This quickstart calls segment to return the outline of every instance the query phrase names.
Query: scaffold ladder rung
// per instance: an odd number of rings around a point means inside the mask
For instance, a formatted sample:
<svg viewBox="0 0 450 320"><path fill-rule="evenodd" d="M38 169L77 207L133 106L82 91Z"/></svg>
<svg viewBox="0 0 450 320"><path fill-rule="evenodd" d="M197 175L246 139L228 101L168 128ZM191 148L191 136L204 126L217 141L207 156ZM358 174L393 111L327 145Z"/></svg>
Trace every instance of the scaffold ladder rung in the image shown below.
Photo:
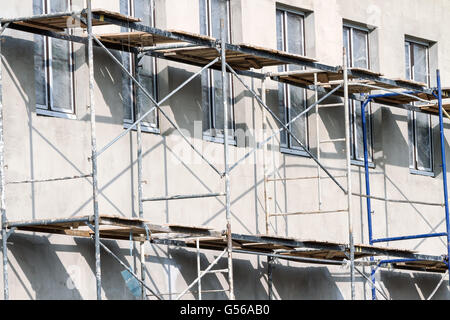
<svg viewBox="0 0 450 320"><path fill-rule="evenodd" d="M320 103L319 108L330 108L341 107L345 105L342 103L335 103L333 104L321 104Z"/></svg>
<svg viewBox="0 0 450 320"><path fill-rule="evenodd" d="M333 143L340 142L345 142L345 138L341 138L337 139L323 140L321 140L320 143L321 144Z"/></svg>

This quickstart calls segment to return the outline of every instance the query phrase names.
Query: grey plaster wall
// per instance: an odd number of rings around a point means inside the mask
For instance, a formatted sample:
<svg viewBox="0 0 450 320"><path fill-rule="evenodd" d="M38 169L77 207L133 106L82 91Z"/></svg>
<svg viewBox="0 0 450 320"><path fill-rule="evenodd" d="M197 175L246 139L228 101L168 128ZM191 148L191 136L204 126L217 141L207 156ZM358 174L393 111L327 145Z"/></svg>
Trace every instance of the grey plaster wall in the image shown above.
<svg viewBox="0 0 450 320"><path fill-rule="evenodd" d="M450 58L446 56L450 43L442 25L450 11L450 4L444 0L427 1L349 0L231 0L233 42L276 48L276 5L285 5L308 12L306 20L307 55L330 65L342 65L342 19L365 24L376 29L371 35L372 68L389 77L404 77L404 40L406 35L437 42L431 49L431 80L435 84L435 68L441 68L444 87L450 80ZM88 80L85 46L75 45L75 83L76 121L36 115L33 58L33 35L7 30L2 47L4 113L5 119L6 181L40 179L90 173L90 130L88 105ZM95 299L94 248L91 240L43 234L18 233L9 239L9 278L10 296L14 299ZM435 177L412 175L408 167L407 113L403 110L373 106L375 168L371 170L372 193L384 197L440 202L443 198L437 118L433 117ZM189 149L166 120L160 115L160 134L144 134L144 197L192 193L221 192L224 182L196 156L190 157ZM90 179L25 185L8 185L6 193L7 216L11 220L80 216L92 214L92 192ZM100 214L137 217L137 198L136 135L133 131L99 157ZM273 276L275 296L281 299L350 299L349 269L280 262L275 268ZM231 174L232 226L235 233L260 234L265 232L263 186L262 153L258 152ZM101 49L95 48L95 101L97 108L97 141L100 148L124 130L121 86L123 73ZM374 237L381 237L445 231L444 210L439 208L374 202ZM148 284L166 297L182 291L196 276L195 251L161 246L147 246ZM144 204L144 217L156 224L203 225L221 229L225 227L224 200L215 198ZM348 242L347 214L314 215L271 219L270 232L281 236L340 242ZM269 184L269 206L271 211L285 212L317 210L317 181L303 181ZM237 299L267 299L266 259L236 254L234 262L235 290ZM381 284L393 299L417 299L430 294L441 275L383 271L378 276ZM161 107L183 129L193 135L202 118L200 80L196 79ZM231 148L232 163L244 153L252 140L261 140L262 115L260 107L239 82L234 80L236 127L252 130L249 139ZM199 32L198 0L156 0L156 27ZM269 146L270 158L277 164L272 169L277 177L294 177L315 175L317 168L309 158L280 154L277 139ZM122 267L102 252L103 297L109 299L133 299L120 274ZM163 97L194 73L198 68L160 60L157 65L159 98ZM321 139L344 137L344 110L328 110L321 114L320 125ZM324 164L337 174L345 173L344 144L322 146ZM353 197L355 240L359 243L368 243L365 200ZM443 239L407 241L390 245L431 254L444 254L446 249ZM324 210L346 208L346 197L330 180L323 180ZM32 15L32 0L12 1L0 0L3 18ZM219 167L223 167L223 145L192 138ZM105 241L109 247L132 266L138 266L138 262L130 255L129 242ZM203 289L227 288L226 278L218 275L205 278ZM360 166L352 166L355 192L364 192L364 171ZM357 277L357 299L370 298L370 286L362 277ZM317 147L315 114L309 116L310 146L314 153ZM119 1L93 0L93 7L119 11ZM276 109L277 83L267 82L267 102ZM203 269L218 254L206 251L202 256ZM434 297L441 299L449 298L446 281ZM259 80L245 79L258 92L261 85ZM110 27L95 28L97 33L118 31ZM217 292L207 298L222 299L226 296ZM179 159L188 159L190 165L182 164ZM270 118L269 125L276 129L276 123ZM225 259L219 265L227 266Z"/></svg>

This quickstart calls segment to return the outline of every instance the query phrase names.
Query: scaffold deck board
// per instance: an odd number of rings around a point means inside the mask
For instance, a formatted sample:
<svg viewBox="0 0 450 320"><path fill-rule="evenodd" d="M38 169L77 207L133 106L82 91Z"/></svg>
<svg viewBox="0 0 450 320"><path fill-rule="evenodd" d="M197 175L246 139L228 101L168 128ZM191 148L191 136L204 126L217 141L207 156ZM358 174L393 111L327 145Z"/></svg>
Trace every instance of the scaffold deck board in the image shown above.
<svg viewBox="0 0 450 320"><path fill-rule="evenodd" d="M64 32L68 28L72 28L77 27L88 28L84 23L80 23L69 14L56 17L35 17L19 19L14 19L12 23L16 24L31 27L42 30L58 32ZM103 9L93 9L92 12L100 15L100 19L93 19L93 26L109 25L110 23L103 21L103 17L113 18L120 21L127 22L140 22L140 19L128 16L115 12L110 11ZM1 21L4 23L10 21L6 19ZM86 19L86 13L82 16Z"/></svg>
<svg viewBox="0 0 450 320"><path fill-rule="evenodd" d="M133 47L136 48L141 47L154 46L160 44L175 43L179 41L166 37L151 34L144 32L134 31L132 32L127 32L104 34L98 35L97 37L102 43L106 44L110 44L119 45L125 48L129 49Z"/></svg>
<svg viewBox="0 0 450 320"><path fill-rule="evenodd" d="M438 104L428 104L426 105L421 105L420 107L423 111L435 114L437 114L439 113L439 109ZM442 104L444 110L449 111L450 111L450 104L449 102L445 103L444 101L443 106Z"/></svg>
<svg viewBox="0 0 450 320"><path fill-rule="evenodd" d="M254 54L252 54L231 50L226 50L226 61L233 69L240 70L260 69L264 67L283 65L286 64L279 60L264 57L264 54L270 52L271 54L275 53L284 57L288 57L307 62L311 62L316 60L303 56L290 54L272 49L263 48L256 46L251 46L247 44L237 45L244 48L251 48ZM174 61L202 66L206 65L216 58L220 56L220 52L215 48L198 46L198 47L157 50L155 52ZM217 62L213 67L220 68L220 62Z"/></svg>
<svg viewBox="0 0 450 320"><path fill-rule="evenodd" d="M423 261L409 261L411 262L406 262L394 263L393 262L392 267L396 269L401 269L413 271L434 272L441 273L445 273L448 269L447 265L443 262Z"/></svg>
<svg viewBox="0 0 450 320"><path fill-rule="evenodd" d="M227 248L226 232L200 226L189 226L169 224L165 225L152 224L145 220L137 218L127 218L119 216L101 215L99 219L99 228L100 238L106 239L143 241L150 240L157 243L175 244L196 249L197 239L201 249L218 250L223 250ZM306 258L340 261L348 260L349 250L348 245L342 243L311 240L300 240L293 238L276 236L233 234L232 239L233 249L255 254L276 254L285 259ZM84 216L64 219L49 219L22 221L9 221L6 225L7 229L13 228L22 231L56 234L77 237L93 237L94 231L88 226L94 223L94 216ZM355 259L373 256L390 256L410 258L415 257L423 260L412 263L408 262L393 265L397 268L435 272L445 271L446 267L441 257L422 255L417 255L414 251L399 249L378 247L363 245L355 245ZM327 264L319 261L318 263Z"/></svg>

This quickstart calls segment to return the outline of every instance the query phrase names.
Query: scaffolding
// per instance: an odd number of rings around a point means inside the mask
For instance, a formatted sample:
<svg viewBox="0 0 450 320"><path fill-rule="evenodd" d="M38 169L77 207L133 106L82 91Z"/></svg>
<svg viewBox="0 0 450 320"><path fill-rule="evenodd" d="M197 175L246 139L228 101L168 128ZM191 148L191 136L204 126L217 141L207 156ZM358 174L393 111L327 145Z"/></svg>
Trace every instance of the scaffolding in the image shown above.
<svg viewBox="0 0 450 320"><path fill-rule="evenodd" d="M1 20L0 38L7 28L87 45L89 74L89 105L91 129L92 172L86 175L39 180L6 182L4 166L4 131L0 65L0 187L2 227L4 299L9 299L8 274L8 239L16 230L92 238L95 248L96 299L101 299L101 272L100 249L104 250L120 263L140 283L142 300L149 296L164 299L146 284L144 243L178 246L195 249L197 253L197 278L176 299L181 298L197 284L199 300L202 296L201 280L208 273L226 273L229 289L212 291L227 291L229 299L234 299L233 266L233 253L247 254L268 257L268 298L272 299L272 265L276 259L312 264L350 266L351 286L351 298L355 300L355 276L356 272L371 283L373 300L377 298L376 292L388 299L375 281L375 272L388 264L395 269L443 273L443 277L430 297L434 295L449 271L450 235L443 115L449 117L442 99L450 97L450 91L442 89L438 70L437 77L437 88L430 88L414 81L389 79L369 70L348 67L345 49L343 53L343 65L335 67L323 64L307 57L245 44L227 43L222 20L222 35L220 39L179 31L168 31L144 25L137 19L113 12L91 8L91 0L87 0L87 8L74 12L64 12ZM370 100L385 106L439 115L441 152L443 171L444 203L433 203L371 196L365 116L363 120L366 191L364 195L352 192L349 117L349 99L362 101L362 115ZM197 149L160 106L208 68L221 71L223 92L227 92L228 81L224 81L228 73L240 82L262 108L263 128L267 129L268 114L281 126L268 138L264 130L263 140L234 164L230 164L227 97L223 95L224 115L223 142L224 170L219 169ZM143 154L141 122L156 108L190 146L224 183L223 193L192 194L145 198L143 194ZM92 178L93 214L88 216L52 219L37 219L26 221L8 221L5 199L5 187L12 183L30 183L78 179L84 177ZM144 113L138 100L136 121L98 151L96 137L96 110L94 102L94 47L102 48L154 106ZM139 218L125 218L100 214L98 203L98 157L133 129L137 132L137 167ZM263 149L265 235L232 234L231 216L230 173L250 155ZM446 232L379 239L372 239L371 200L401 203L414 203L445 208ZM225 197L226 224L224 230L175 225L156 225L144 219L143 202ZM319 241L304 241L270 234L269 227L271 217L308 214L326 214L333 212L346 212L348 217L348 244ZM200 67L193 75L157 103L140 81L138 67L134 76L109 50L119 50L131 52L138 62L144 55ZM301 146L317 166L317 176L279 179L270 176L266 160L268 143L284 131ZM319 110L326 107L345 107L345 138L327 141L318 141L317 154L313 154L290 129L290 125L308 112L315 111L319 122ZM267 189L269 181L318 179L318 210L308 212L270 213ZM287 124L267 106L265 84L268 79L314 91L315 101ZM448 251L441 256L422 254L411 251L375 246L376 243L428 237L447 237ZM334 176L321 161L320 144L346 141L346 175ZM136 273L104 244L101 239L128 240L140 243L140 275ZM369 245L355 244L353 232L353 210L351 205L353 195L366 200L369 232ZM347 200L347 208L328 211L322 209L322 192L321 179L330 179L337 185ZM275 73L261 73L253 70L287 64L304 66L306 70ZM93 26L112 25L126 28L132 32L101 35L94 35ZM205 270L201 269L199 256L200 250L213 250L221 253ZM76 19L87 33L86 37L66 33L67 19ZM242 76L258 79L262 81L261 96L247 85ZM225 256L228 262L227 269L212 269ZM344 98L342 103L325 104L332 95ZM360 268L368 265L372 268L370 278ZM419 100L427 104L418 106L409 103ZM338 178L347 178L345 187ZM372 94L378 90L390 92L382 94Z"/></svg>

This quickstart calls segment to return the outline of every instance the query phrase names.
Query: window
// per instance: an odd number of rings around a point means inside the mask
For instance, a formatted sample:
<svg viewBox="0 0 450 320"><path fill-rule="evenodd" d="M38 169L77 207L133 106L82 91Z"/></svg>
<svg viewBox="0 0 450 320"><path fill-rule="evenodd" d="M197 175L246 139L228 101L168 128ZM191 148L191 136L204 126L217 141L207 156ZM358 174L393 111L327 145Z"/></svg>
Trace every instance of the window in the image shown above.
<svg viewBox="0 0 450 320"><path fill-rule="evenodd" d="M277 36L277 49L283 51L301 55L305 55L304 18L303 14L283 9L276 9ZM306 90L297 87L279 83L278 86L278 117L285 123L289 122L300 113L305 110L307 106L306 95ZM308 148L308 116L304 115L288 126L291 132ZM282 131L280 139L280 146L281 152L304 155L306 154L302 147L285 131ZM300 70L304 68L297 65L279 66L279 72L287 71Z"/></svg>
<svg viewBox="0 0 450 320"><path fill-rule="evenodd" d="M127 75L122 78L122 88L124 115L124 123L126 127L133 123L137 120L138 102L141 110L141 116L154 106L150 99L139 89ZM120 9L121 13L142 19L142 24L154 27L154 0L120 0ZM157 101L156 61L154 57L144 56L139 63L140 67L139 72L140 82L152 96ZM157 108L141 122L141 127L142 131L159 133L158 124L158 117ZM136 60L134 54L125 52L121 52L123 65L136 77ZM128 32L127 28L123 28L122 32ZM135 95L139 90L139 96Z"/></svg>
<svg viewBox="0 0 450 320"><path fill-rule="evenodd" d="M201 81L202 85L202 105L204 117L203 124L204 138L213 141L223 142L224 114L222 80L222 75L220 71L212 70L205 70L202 75ZM220 20L224 19L226 34L226 41L231 43L230 9L228 0L200 0L200 33L206 35L219 39L221 38L221 31ZM229 135L234 137L234 123L233 89L231 76L227 72L226 79L228 83L226 95L228 99L228 123Z"/></svg>
<svg viewBox="0 0 450 320"><path fill-rule="evenodd" d="M432 148L431 116L426 114L408 111L408 128L409 150L409 165L412 173L432 173L433 169ZM415 42L407 40L405 43L406 78L412 80L424 83L430 85L429 76L429 51L428 44L424 43ZM420 104L418 101L414 104Z"/></svg>
<svg viewBox="0 0 450 320"><path fill-rule="evenodd" d="M71 42L58 39L35 35L34 50L35 48L34 64L36 91L36 113L42 115L69 118L75 118L74 100L73 53L73 47ZM71 10L71 1L67 0L33 0L33 10L35 14L46 14L58 12L65 12Z"/></svg>
<svg viewBox="0 0 450 320"><path fill-rule="evenodd" d="M370 69L369 52L369 34L368 30L362 28L346 25L344 25L343 31L344 47L346 48L347 56L347 65L350 67ZM364 160L364 143L362 123L361 105L362 101L349 100L351 132L350 131L351 145L351 156L354 164L362 164ZM366 108L366 121L368 156L369 162L373 163L373 141L371 116L372 112L371 104L369 103Z"/></svg>

